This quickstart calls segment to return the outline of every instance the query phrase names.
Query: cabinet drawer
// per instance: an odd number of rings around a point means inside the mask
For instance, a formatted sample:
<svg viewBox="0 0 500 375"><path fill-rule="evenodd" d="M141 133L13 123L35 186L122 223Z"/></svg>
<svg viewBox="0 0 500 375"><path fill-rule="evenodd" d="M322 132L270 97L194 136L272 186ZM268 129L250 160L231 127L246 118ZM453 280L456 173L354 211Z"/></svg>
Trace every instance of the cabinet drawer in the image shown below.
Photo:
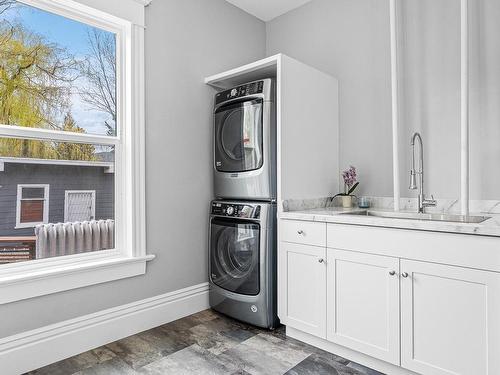
<svg viewBox="0 0 500 375"><path fill-rule="evenodd" d="M304 221L288 220L281 220L280 232L282 241L296 243L326 247L326 223L321 223Z"/></svg>

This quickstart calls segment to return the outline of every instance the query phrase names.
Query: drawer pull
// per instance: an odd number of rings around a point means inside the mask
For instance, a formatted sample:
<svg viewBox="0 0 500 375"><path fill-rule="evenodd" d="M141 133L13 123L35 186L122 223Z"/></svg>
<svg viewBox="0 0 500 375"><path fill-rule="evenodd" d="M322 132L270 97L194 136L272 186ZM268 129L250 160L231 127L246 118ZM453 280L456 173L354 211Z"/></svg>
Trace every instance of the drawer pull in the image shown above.
<svg viewBox="0 0 500 375"><path fill-rule="evenodd" d="M323 258L319 258L321 259L318 259L319 264L320 263L324 263L324 259Z"/></svg>
<svg viewBox="0 0 500 375"><path fill-rule="evenodd" d="M303 230L299 230L296 232L300 235L304 235L304 231Z"/></svg>
<svg viewBox="0 0 500 375"><path fill-rule="evenodd" d="M397 273L393 270L389 272L389 275L393 276Z"/></svg>
<svg viewBox="0 0 500 375"><path fill-rule="evenodd" d="M403 272L402 275L402 277L406 278L410 275L406 272Z"/></svg>

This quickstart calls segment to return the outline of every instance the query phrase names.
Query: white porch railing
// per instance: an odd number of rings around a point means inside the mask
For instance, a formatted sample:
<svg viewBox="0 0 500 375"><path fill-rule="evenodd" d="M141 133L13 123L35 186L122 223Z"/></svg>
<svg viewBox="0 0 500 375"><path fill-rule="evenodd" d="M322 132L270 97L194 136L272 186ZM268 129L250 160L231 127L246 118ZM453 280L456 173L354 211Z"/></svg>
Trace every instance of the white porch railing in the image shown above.
<svg viewBox="0 0 500 375"><path fill-rule="evenodd" d="M36 259L75 254L79 253L110 249L114 248L114 220L95 220L91 221L74 222L51 224L40 224L35 227L36 245Z"/></svg>

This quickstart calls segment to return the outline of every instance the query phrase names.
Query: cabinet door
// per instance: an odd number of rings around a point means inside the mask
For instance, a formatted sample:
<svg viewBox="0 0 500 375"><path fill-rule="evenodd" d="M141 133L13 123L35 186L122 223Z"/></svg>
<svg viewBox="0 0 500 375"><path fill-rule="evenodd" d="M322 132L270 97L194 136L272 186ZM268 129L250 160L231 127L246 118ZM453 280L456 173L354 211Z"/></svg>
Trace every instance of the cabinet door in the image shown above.
<svg viewBox="0 0 500 375"><path fill-rule="evenodd" d="M399 259L390 257L373 255L332 249L327 249L328 255L327 263L328 293L327 324L328 340L394 364L399 365Z"/></svg>
<svg viewBox="0 0 500 375"><path fill-rule="evenodd" d="M280 247L279 272L280 283L278 292L280 296L280 318L286 325L322 338L326 338L326 263L325 258L326 248L282 242Z"/></svg>
<svg viewBox="0 0 500 375"><path fill-rule="evenodd" d="M401 260L401 330L402 350L401 355L402 367L427 375L485 375L500 374L500 274L496 273L443 265L413 261Z"/></svg>

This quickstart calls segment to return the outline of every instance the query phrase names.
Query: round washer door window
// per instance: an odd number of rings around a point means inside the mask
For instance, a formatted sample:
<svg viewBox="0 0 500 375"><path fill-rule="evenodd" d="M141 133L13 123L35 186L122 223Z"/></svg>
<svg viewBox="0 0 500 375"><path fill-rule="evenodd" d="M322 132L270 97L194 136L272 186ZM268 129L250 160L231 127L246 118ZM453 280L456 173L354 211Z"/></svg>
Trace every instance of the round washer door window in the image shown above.
<svg viewBox="0 0 500 375"><path fill-rule="evenodd" d="M215 158L217 170L223 172L242 172L254 170L261 168L263 164L263 152L262 148L263 144L262 133L262 100L253 100L220 107L215 114L215 122L216 126L215 133Z"/></svg>
<svg viewBox="0 0 500 375"><path fill-rule="evenodd" d="M255 223L245 223L217 222L215 218L212 224L211 265L211 276L212 280L216 285L233 292L250 295L255 295L259 293L259 225Z"/></svg>
<svg viewBox="0 0 500 375"><path fill-rule="evenodd" d="M240 124L244 115L243 109L237 109L232 111L231 111L225 119L221 131L221 145L226 155L231 159L239 162L243 159L244 155L243 143L241 141L241 131Z"/></svg>

